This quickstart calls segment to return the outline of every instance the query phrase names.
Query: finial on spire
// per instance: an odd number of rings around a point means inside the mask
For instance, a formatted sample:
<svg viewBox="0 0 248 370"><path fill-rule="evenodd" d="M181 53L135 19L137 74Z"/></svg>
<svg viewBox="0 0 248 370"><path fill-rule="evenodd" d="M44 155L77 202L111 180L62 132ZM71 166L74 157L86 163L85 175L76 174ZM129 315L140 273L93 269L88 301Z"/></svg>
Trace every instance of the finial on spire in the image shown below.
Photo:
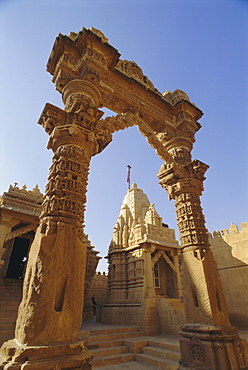
<svg viewBox="0 0 248 370"><path fill-rule="evenodd" d="M130 189L130 182L131 178L130 174L131 166L129 165L127 165L127 175L128 189Z"/></svg>

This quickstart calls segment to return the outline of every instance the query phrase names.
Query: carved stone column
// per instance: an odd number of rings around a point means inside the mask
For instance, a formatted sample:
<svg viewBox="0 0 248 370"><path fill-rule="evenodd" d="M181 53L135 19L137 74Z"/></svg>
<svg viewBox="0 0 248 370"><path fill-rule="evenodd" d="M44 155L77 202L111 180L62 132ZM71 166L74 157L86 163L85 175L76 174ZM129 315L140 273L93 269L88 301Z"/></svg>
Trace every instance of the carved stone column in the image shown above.
<svg viewBox="0 0 248 370"><path fill-rule="evenodd" d="M183 296L182 285L180 273L180 271L179 256L177 255L174 256L174 261L176 272L177 283L178 289L178 297L182 299Z"/></svg>
<svg viewBox="0 0 248 370"><path fill-rule="evenodd" d="M188 324L183 326L181 334L183 338L180 340L181 352L180 369L243 369L248 362L246 341L240 339L234 327L230 325L228 311L216 263L213 257L208 240L208 235L200 202L200 197L203 187L204 174L208 166L198 160L188 161L190 157L186 150L187 157L183 159L182 150L179 162L176 156L179 150L171 151L175 162L162 166L158 175L161 185L168 193L170 199L175 199L176 212L182 248L182 264L181 269L182 273L183 293L185 305L185 312Z"/></svg>
<svg viewBox="0 0 248 370"><path fill-rule="evenodd" d="M84 214L86 199L86 189L91 156L98 152L99 147L94 134L98 120L104 114L95 107L96 101L97 89L88 83L87 86L79 81L75 81L64 89L65 111L47 103L41 117L39 123L43 125L49 136L48 148L52 149L54 153L40 219L40 224L30 251L24 283L23 296L19 309L14 339L4 343L1 349L1 354L3 369L34 369L38 368L43 370L58 369L90 369L91 354L85 349L84 342L77 339L77 332L82 322L83 301L87 246L82 242ZM87 94L83 93L87 87Z"/></svg>
<svg viewBox="0 0 248 370"><path fill-rule="evenodd" d="M156 296L155 290L153 282L153 271L152 264L151 255L155 250L155 246L149 243L144 243L143 246L144 266L145 279L144 280L144 298L155 298Z"/></svg>

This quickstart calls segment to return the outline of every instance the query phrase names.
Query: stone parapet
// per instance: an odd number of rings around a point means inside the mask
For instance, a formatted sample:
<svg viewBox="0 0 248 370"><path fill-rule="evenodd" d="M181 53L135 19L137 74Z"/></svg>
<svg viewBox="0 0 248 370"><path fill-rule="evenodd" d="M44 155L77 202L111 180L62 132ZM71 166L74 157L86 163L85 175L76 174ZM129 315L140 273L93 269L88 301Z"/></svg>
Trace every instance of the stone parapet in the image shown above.
<svg viewBox="0 0 248 370"><path fill-rule="evenodd" d="M220 231L214 231L213 235L210 235L209 240L211 244L211 249L216 260L228 306L231 323L242 329L247 328L248 326L248 313L247 309L248 305L248 293L247 295L248 287L248 222L242 222L239 229L233 222L228 229L224 229Z"/></svg>

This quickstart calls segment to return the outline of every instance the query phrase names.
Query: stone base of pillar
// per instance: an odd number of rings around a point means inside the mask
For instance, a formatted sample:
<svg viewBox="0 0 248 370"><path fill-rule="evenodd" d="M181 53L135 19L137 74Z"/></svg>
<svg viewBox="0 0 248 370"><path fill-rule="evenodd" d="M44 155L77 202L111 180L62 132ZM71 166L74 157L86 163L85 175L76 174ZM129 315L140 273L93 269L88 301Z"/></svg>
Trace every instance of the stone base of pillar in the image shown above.
<svg viewBox="0 0 248 370"><path fill-rule="evenodd" d="M248 369L248 344L246 340L240 338L235 327L231 326L222 327L195 325L182 325L180 334L183 336L180 340L181 357L179 370L241 370Z"/></svg>
<svg viewBox="0 0 248 370"><path fill-rule="evenodd" d="M3 344L0 350L0 370L33 370L37 369L42 370L67 370L71 369L84 370L91 370L92 366L90 362L93 356L90 353L85 347L84 341L80 341L73 343L54 344L50 345L33 346L19 345L15 339L11 339Z"/></svg>

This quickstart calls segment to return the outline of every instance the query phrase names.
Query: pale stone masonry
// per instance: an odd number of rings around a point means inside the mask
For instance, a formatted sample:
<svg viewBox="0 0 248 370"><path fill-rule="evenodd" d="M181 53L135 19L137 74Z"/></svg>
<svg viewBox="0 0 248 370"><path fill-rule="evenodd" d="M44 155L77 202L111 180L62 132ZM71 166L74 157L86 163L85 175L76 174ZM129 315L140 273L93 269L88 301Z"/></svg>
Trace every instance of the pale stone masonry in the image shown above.
<svg viewBox="0 0 248 370"><path fill-rule="evenodd" d="M229 232L226 228L220 231L222 232L216 231L210 237L211 248L215 259L217 263L225 294L227 300L230 317L232 323L242 329L248 328L248 222L243 222L240 226L240 231L236 225L232 223L229 228Z"/></svg>
<svg viewBox="0 0 248 370"><path fill-rule="evenodd" d="M146 334L171 333L177 334L180 327L185 321L182 299L182 287L179 268L179 260L181 253L181 249L176 239L174 230L162 223L162 219L141 189L134 183L131 189L127 191L122 203L119 216L114 228L113 237L108 250L109 273L108 278L108 291L106 305L101 309L100 322L111 324L138 324Z"/></svg>

